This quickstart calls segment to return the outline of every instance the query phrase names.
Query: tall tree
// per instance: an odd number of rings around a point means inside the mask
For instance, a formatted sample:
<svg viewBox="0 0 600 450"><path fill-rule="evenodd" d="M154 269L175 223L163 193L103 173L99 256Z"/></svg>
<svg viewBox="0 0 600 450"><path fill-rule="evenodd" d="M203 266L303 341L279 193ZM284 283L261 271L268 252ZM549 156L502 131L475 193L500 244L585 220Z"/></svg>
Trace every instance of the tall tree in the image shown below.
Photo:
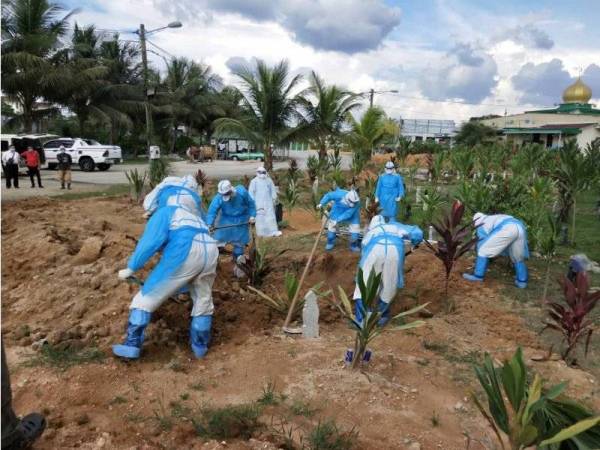
<svg viewBox="0 0 600 450"><path fill-rule="evenodd" d="M217 134L233 133L255 144L259 150L263 150L266 169L271 170L273 166L273 157L271 145L278 145L287 142L295 130L295 125L303 119L299 111L299 105L303 96L303 92L295 92L301 79L301 74L290 78L288 62L284 60L270 68L264 61L258 60L255 69L247 67L237 70L235 74L240 80L243 87L240 91L242 109L240 118L222 118L215 121L215 130Z"/></svg>
<svg viewBox="0 0 600 450"><path fill-rule="evenodd" d="M343 126L347 123L349 113L360 106L359 95L344 90L335 85L328 85L313 71L309 77L310 86L306 92L306 97L301 99L300 103L303 119L299 128L299 135L312 139L316 142L319 152L319 160L324 162L327 158L327 149L332 141L342 136L343 132Z"/></svg>
<svg viewBox="0 0 600 450"><path fill-rule="evenodd" d="M385 112L379 107L375 106L368 109L358 122L352 115L349 118L351 126L351 130L347 137L348 142L352 146L354 151L359 153L363 158L368 159L374 147L387 138L390 130L389 122L387 122Z"/></svg>
<svg viewBox="0 0 600 450"><path fill-rule="evenodd" d="M70 17L75 11L67 12L57 4L44 0L7 0L2 3L2 89L11 101L17 103L22 111L24 130L30 133L35 117L44 113L36 109L36 102L64 82L48 59L59 45L60 38L65 35Z"/></svg>
<svg viewBox="0 0 600 450"><path fill-rule="evenodd" d="M464 145L471 147L476 145L493 141L496 135L496 130L493 128L476 121L469 121L462 126L457 134L455 139L457 144Z"/></svg>

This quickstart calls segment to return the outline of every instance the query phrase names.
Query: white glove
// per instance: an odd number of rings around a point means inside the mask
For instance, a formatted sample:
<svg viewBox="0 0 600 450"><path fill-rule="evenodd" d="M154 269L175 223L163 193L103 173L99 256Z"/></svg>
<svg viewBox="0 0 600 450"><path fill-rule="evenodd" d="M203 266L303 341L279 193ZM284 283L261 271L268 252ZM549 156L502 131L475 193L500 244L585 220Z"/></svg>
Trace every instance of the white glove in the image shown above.
<svg viewBox="0 0 600 450"><path fill-rule="evenodd" d="M398 197L394 200L397 202L401 201L402 197Z"/></svg>
<svg viewBox="0 0 600 450"><path fill-rule="evenodd" d="M321 204L317 204L316 207L318 210L322 209L323 206Z"/></svg>
<svg viewBox="0 0 600 450"><path fill-rule="evenodd" d="M375 202L378 203L380 203L379 198L375 198Z"/></svg>
<svg viewBox="0 0 600 450"><path fill-rule="evenodd" d="M153 213L148 211L143 214L143 218L146 219L150 218L152 214Z"/></svg>
<svg viewBox="0 0 600 450"><path fill-rule="evenodd" d="M255 222L255 217L250 217L249 219L249 223L252 224L256 223Z"/></svg>
<svg viewBox="0 0 600 450"><path fill-rule="evenodd" d="M118 273L118 278L122 280L125 280L131 277L134 273L134 271L128 268L127 268L120 270Z"/></svg>

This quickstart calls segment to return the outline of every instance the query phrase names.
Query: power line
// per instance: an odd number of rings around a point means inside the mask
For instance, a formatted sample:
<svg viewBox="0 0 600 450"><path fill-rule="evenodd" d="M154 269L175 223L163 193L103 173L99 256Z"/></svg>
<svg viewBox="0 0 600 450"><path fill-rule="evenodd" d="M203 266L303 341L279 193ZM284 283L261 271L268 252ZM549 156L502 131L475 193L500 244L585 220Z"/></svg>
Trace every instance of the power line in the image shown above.
<svg viewBox="0 0 600 450"><path fill-rule="evenodd" d="M146 42L147 42L160 51L166 54L172 58L176 58L176 56L166 50L165 50L154 43L147 38L146 37Z"/></svg>

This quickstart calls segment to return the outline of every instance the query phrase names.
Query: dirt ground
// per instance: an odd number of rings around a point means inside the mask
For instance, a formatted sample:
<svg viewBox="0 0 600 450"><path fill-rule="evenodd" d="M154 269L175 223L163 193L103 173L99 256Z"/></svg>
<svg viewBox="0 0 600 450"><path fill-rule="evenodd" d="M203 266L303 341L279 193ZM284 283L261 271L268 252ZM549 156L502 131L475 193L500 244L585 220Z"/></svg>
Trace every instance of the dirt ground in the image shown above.
<svg viewBox="0 0 600 450"><path fill-rule="evenodd" d="M321 337L311 341L282 334L283 317L271 310L231 276L231 266L227 256L221 256L219 275L214 287L215 317L212 346L205 360L193 360L188 341L190 301L169 301L154 314L144 345L143 359L128 364L113 358L109 347L123 339L129 303L137 287L116 279L144 226L141 209L125 198L96 198L61 202L47 199L2 203L2 334L11 371L15 409L20 415L35 409L48 415L49 427L35 448L136 449L275 449L280 445L273 423L286 423L295 435L331 417L341 429L358 431L357 449L470 449L493 448L492 433L468 398L470 390L478 390L471 366L487 351L499 359L511 355L520 344L528 358L547 350L536 331L517 314L513 303L502 294L498 280L475 286L464 281L459 274L473 262L464 259L449 283L457 312L444 314L442 265L426 250L421 248L406 258L406 287L395 306L398 310L429 301L432 315L421 328L405 332L389 331L372 343L373 357L367 371L350 371L343 366L344 351L353 344L353 336L328 298L321 299ZM265 428L250 440L207 441L198 437L190 420L173 420L172 426L164 426L165 416L176 417L175 408L194 408L200 405L226 406L257 401L269 383L286 400L266 408L260 416ZM286 248L262 287L272 295L281 285L285 271L301 272L320 222L310 212L296 208L282 237L267 241L272 250ZM340 238L335 253L325 254L322 242L305 286L322 281L332 289L340 285L350 294L358 256L347 250L347 242ZM599 409L598 380L591 374L556 361L529 363L551 382L569 380L568 393ZM43 341L61 349L100 349L103 359L62 369L36 362ZM295 414L290 406L296 401L310 406L315 414Z"/></svg>

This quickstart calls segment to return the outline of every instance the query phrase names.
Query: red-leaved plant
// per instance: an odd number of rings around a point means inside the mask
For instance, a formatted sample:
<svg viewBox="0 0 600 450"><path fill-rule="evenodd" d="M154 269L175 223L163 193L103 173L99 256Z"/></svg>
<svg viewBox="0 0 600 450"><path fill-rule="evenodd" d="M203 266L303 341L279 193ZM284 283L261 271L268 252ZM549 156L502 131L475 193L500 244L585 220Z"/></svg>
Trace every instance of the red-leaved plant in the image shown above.
<svg viewBox="0 0 600 450"><path fill-rule="evenodd" d="M549 313L550 319L542 331L548 328L561 332L563 336L565 347L561 354L562 359L569 363L575 363L574 359L570 361L566 360L576 347L579 341L585 336L585 343L584 350L586 357L593 330L593 322L589 315L600 299L600 291L589 294L589 281L587 273L579 271L574 284L569 278L565 277L559 281L562 287L567 305L556 302L547 302L550 308Z"/></svg>
<svg viewBox="0 0 600 450"><path fill-rule="evenodd" d="M432 225L440 237L435 247L427 240L423 241L431 249L436 257L442 261L445 269L445 297L447 304L447 311L449 312L453 309L453 305L448 299L448 285L450 276L455 262L475 245L477 238L472 238L474 226L470 220L467 224L460 226L465 210L464 204L457 200L455 200L449 212L437 223L432 223Z"/></svg>

